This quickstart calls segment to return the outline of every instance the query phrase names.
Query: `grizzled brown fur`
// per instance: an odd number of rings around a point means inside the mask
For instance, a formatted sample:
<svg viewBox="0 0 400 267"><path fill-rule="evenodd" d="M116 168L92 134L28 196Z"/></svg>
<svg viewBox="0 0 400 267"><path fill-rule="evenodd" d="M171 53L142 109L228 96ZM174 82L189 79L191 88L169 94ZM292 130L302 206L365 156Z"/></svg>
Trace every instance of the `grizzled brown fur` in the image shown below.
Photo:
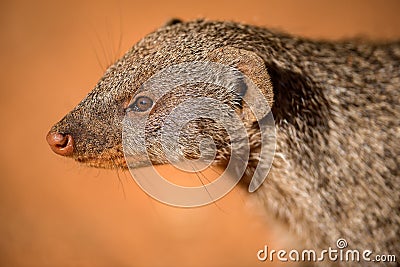
<svg viewBox="0 0 400 267"><path fill-rule="evenodd" d="M375 253L394 254L400 252L400 183L399 179L400 129L400 43L325 42L308 40L270 31L263 28L235 23L197 20L190 22L175 22L161 28L145 37L112 66L106 72L94 89L80 104L53 127L51 131L71 135L74 140L74 159L96 167L113 168L126 168L121 142L122 121L127 103L137 94L141 84L158 71L168 66L183 62L212 60L236 67L251 78L263 91L271 104L276 126L277 140L277 150L269 176L257 193L267 212L275 214L279 219L287 223L307 248L326 249L330 246L334 248L337 238L346 238L351 249L372 249ZM153 110L152 116L155 122L181 99L205 94L216 98L220 95L209 90L196 92L195 88L176 95L172 94ZM223 140L224 136L212 122L200 121L192 125L192 135L209 130L219 142L219 163L223 164L229 157L229 148ZM250 177L257 163L257 154L259 150L259 133L250 116L244 116L250 136L252 153L245 177ZM188 134L187 140L182 140L182 149L196 155L195 144ZM156 163L166 162L157 149L150 150L151 158ZM147 128L156 148L157 124L153 123ZM225 101L245 113L246 107L234 106L237 96L226 96Z"/></svg>

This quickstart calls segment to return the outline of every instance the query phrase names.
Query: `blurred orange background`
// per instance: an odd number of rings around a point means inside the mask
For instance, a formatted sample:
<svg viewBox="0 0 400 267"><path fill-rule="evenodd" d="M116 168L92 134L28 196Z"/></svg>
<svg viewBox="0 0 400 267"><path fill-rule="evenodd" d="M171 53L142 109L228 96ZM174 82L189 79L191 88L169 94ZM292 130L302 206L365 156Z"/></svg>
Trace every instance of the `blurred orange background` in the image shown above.
<svg viewBox="0 0 400 267"><path fill-rule="evenodd" d="M76 105L93 87L101 76L105 67L141 38L174 16L186 20L200 18L237 21L281 29L287 32L308 37L334 39L356 36L384 39L400 38L400 1L310 1L254 1L139 1L4 1L0 2L0 49L1 53L0 74L0 126L0 237L0 266L267 266L257 261L256 252L266 244L275 249L291 245L286 233L276 222L260 215L260 208L250 200L245 191L237 188L216 204L194 209L179 209L158 203L139 189L128 173L87 168L52 153L45 141L45 136L50 127ZM171 172L171 167L164 166L162 171Z"/></svg>

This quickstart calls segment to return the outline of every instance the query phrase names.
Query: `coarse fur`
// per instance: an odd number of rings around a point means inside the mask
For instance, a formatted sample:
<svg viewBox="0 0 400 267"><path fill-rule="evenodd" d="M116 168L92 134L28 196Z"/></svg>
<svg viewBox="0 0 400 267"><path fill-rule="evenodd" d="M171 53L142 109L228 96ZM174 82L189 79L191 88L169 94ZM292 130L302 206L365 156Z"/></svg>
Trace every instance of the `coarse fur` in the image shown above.
<svg viewBox="0 0 400 267"><path fill-rule="evenodd" d="M96 86L80 104L53 127L50 131L71 135L75 141L73 158L94 167L127 169L122 149L122 122L127 104L139 93L141 85L154 74L165 67L183 62L202 61L215 61L236 67L251 78L259 86L264 89L265 95L271 105L276 127L277 143L275 158L270 173L260 189L256 191L267 212L275 214L277 218L288 224L306 248L326 249L335 246L337 238L346 238L351 249L370 249L379 254L397 254L400 250L400 185L399 181L400 127L400 42L378 43L355 41L326 42L310 40L270 31L264 28L236 23L199 20L188 22L180 22L175 20L145 37L108 69ZM174 106L191 97L206 96L217 98L241 112L247 112L246 108L235 105L238 95L223 95L215 88L201 89L193 87L173 91L152 109L147 130L153 143L149 151L152 161L158 165L167 162L159 149L158 128L164 115L169 113ZM206 132L215 138L218 150L217 163L224 165L229 158L229 147L226 135L213 121L199 120L188 125L180 143L182 149L190 158L195 158L198 153L195 135ZM244 178L251 176L258 161L260 136L254 121L245 116L244 122L249 134L252 152Z"/></svg>

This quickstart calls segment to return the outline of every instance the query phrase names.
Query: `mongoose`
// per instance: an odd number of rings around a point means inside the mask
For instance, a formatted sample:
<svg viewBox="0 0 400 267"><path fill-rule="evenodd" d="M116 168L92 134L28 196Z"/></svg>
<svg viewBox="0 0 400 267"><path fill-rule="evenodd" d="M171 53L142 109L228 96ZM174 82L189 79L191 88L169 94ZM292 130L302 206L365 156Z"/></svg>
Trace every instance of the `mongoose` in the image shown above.
<svg viewBox="0 0 400 267"><path fill-rule="evenodd" d="M266 180L256 192L266 211L286 223L307 248L325 249L335 246L337 238L345 238L352 249L369 249L380 254L397 254L400 250L400 185L399 181L400 125L400 42L389 42L381 43L357 40L343 41L315 41L273 31L260 27L231 22L199 20L185 22L174 20L142 39L108 69L93 90L78 105L50 130L47 140L54 152L94 167L127 169L122 147L122 120L130 103L136 96L142 84L154 74L165 67L183 62L204 61L220 62L238 69L249 77L264 90L266 99L270 102L276 130L276 152L271 169ZM148 152L155 165L167 162L157 147L157 133L164 114L168 112L183 99L200 96L222 97L211 90L196 90L195 86L185 90L173 92L151 107L151 98L145 97L139 107L146 111L150 106L152 122L145 129L152 142ZM218 164L224 165L229 156L228 142L212 121L200 120L190 126L194 136L209 131L216 143ZM259 153L257 126L249 117L243 117L251 142L251 153ZM187 135L181 142L181 149L195 159L197 151L191 135ZM237 105L237 95L225 96L225 102L241 112L246 112L246 106ZM249 178L258 162L256 155L249 160L243 179Z"/></svg>

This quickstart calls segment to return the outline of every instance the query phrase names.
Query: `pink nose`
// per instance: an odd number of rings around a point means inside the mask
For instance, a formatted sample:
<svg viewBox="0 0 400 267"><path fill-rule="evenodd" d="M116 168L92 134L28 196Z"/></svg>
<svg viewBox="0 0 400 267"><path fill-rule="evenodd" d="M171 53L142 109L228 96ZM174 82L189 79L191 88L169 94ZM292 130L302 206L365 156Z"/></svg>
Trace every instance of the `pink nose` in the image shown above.
<svg viewBox="0 0 400 267"><path fill-rule="evenodd" d="M74 141L71 135L67 134L66 135L55 132L49 132L46 137L46 139L52 150L56 153L63 156L70 156L73 154L74 146Z"/></svg>

